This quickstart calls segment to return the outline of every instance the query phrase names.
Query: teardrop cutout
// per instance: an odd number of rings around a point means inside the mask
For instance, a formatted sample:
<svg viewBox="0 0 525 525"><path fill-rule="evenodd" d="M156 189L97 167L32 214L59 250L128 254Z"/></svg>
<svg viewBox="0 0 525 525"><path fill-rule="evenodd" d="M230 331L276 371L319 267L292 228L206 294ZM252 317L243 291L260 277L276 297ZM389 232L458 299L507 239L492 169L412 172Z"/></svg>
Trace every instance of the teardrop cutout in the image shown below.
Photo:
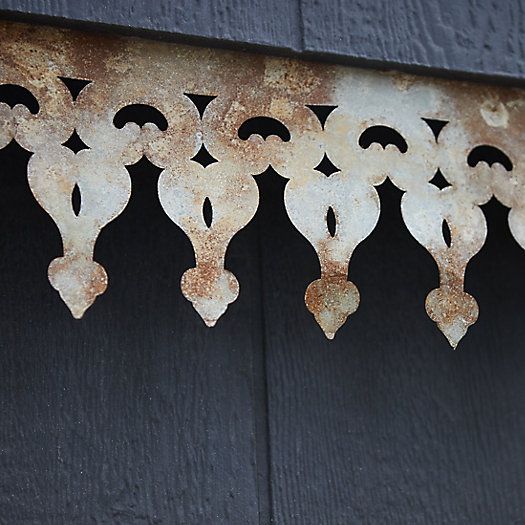
<svg viewBox="0 0 525 525"><path fill-rule="evenodd" d="M447 219L444 219L442 225L442 232L444 240L447 246L450 247L451 245L451 234L449 226L446 220Z"/></svg>
<svg viewBox="0 0 525 525"><path fill-rule="evenodd" d="M203 203L203 218L206 225L209 229L211 227L213 219L213 212L211 203L210 198L206 197Z"/></svg>
<svg viewBox="0 0 525 525"><path fill-rule="evenodd" d="M331 237L334 237L336 233L336 227L337 223L335 213L332 207L329 207L327 211L326 219L327 225L328 230Z"/></svg>
<svg viewBox="0 0 525 525"><path fill-rule="evenodd" d="M71 196L72 208L74 213L77 217L80 213L81 209L81 195L79 187L76 183L75 185Z"/></svg>

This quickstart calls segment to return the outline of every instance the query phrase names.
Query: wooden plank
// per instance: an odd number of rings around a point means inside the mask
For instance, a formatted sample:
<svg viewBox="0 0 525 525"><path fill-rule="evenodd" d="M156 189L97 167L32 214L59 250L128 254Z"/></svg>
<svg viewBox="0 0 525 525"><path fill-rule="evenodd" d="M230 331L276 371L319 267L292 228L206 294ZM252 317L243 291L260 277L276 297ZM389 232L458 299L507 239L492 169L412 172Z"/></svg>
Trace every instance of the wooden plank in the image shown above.
<svg viewBox="0 0 525 525"><path fill-rule="evenodd" d="M505 0L498 2L487 0L465 0L457 2L446 0L380 0L373 3L343 0L319 1L300 0L304 32L304 50L316 54L325 53L339 57L376 62L381 66L394 67L398 65L420 69L431 68L436 70L465 73L508 76L523 80L525 76L525 5L519 0Z"/></svg>
<svg viewBox="0 0 525 525"><path fill-rule="evenodd" d="M264 383L259 367L261 334L259 301L259 286L256 229L247 227L232 243L228 262L243 286L240 298L213 330L207 329L178 289L181 273L192 264L192 250L183 233L166 217L157 200L155 171L133 173L134 194L126 211L104 230L97 244L96 257L107 269L111 285L80 322L73 319L45 277L48 263L61 252L60 238L51 220L32 198L25 177L24 158L10 147L0 153L2 172L1 212L0 307L0 523L13 524L101 523L116 524L145 523L259 523L259 514L264 515L266 502L257 495L267 490L266 464L258 465L259 447L266 451L266 442L256 442L257 427L265 424L260 391Z"/></svg>
<svg viewBox="0 0 525 525"><path fill-rule="evenodd" d="M200 42L206 45L237 46L253 48L263 47L274 52L347 62L355 64L422 71L442 75L454 73L463 76L478 75L522 81L525 77L525 9L521 0L466 0L459 2L444 0L380 0L374 3L343 0L318 1L298 0L283 2L276 0L207 0L196 2L189 0L170 1L124 0L95 0L87 2L60 0L0 0L0 17L22 17L29 20L89 27L109 26L119 31Z"/></svg>
<svg viewBox="0 0 525 525"><path fill-rule="evenodd" d="M18 0L0 0L0 10L8 14L25 14L45 16L72 22L85 22L116 26L125 29L145 30L175 36L179 35L289 49L299 49L300 43L298 1L282 2L278 0L267 0L263 2L259 0L206 0L197 2L193 0L161 1L137 0L129 1L96 0L88 2L61 0L33 0L29 2L22 2Z"/></svg>
<svg viewBox="0 0 525 525"><path fill-rule="evenodd" d="M266 333L273 519L278 523L296 524L396 523L519 523L525 514L525 416L522 405L525 398L525 327L520 314L523 308L525 255L512 238L506 226L506 210L494 202L489 205L489 238L483 252L473 260L467 275L467 289L477 297L481 310L480 319L455 353L425 313L424 297L438 283L434 262L403 227L399 209L400 192L389 183L381 188L382 216L375 232L354 254L349 275L361 290L361 306L329 343L303 305L304 290L320 271L314 252L287 220L282 203L283 180L276 177L262 178L263 196L259 212L262 230L264 305Z"/></svg>

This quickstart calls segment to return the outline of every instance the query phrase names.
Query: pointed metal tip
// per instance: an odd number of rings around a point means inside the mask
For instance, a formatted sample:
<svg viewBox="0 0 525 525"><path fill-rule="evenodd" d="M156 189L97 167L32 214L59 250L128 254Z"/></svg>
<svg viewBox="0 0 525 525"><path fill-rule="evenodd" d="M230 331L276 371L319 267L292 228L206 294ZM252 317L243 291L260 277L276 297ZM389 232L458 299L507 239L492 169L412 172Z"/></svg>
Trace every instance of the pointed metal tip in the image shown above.
<svg viewBox="0 0 525 525"><path fill-rule="evenodd" d="M441 287L433 290L428 294L425 303L425 307L428 315L436 324L439 329L447 339L451 347L455 350L460 342L467 333L469 329L477 320L479 313L479 309L476 300L469 294L461 290L457 290L445 287Z"/></svg>
<svg viewBox="0 0 525 525"><path fill-rule="evenodd" d="M454 351L457 349L459 343L467 333L469 327L459 322L456 322L455 324L444 326L438 325L438 327L443 334Z"/></svg>
<svg viewBox="0 0 525 525"><path fill-rule="evenodd" d="M85 312L84 311L80 313L77 313L71 312L74 319L79 320L81 320L82 319Z"/></svg>
<svg viewBox="0 0 525 525"><path fill-rule="evenodd" d="M349 315L355 312L359 304L359 293L356 286L345 278L337 275L332 277L328 276L324 276L309 284L305 293L305 302L308 309L314 316L316 321L323 331L328 340L333 340L337 331L341 328L346 321Z"/></svg>
<svg viewBox="0 0 525 525"><path fill-rule="evenodd" d="M460 341L455 341L447 337L447 339L450 345L453 350L457 350L457 349L459 342Z"/></svg>
<svg viewBox="0 0 525 525"><path fill-rule="evenodd" d="M70 312L75 319L81 319L87 310L91 307L98 296L102 294L106 290L108 282L107 274L101 265L90 259L78 256L65 257L65 256L54 259L50 264L48 268L48 277L50 282L54 289L58 291L62 300L67 306Z"/></svg>
<svg viewBox="0 0 525 525"><path fill-rule="evenodd" d="M66 297L64 293L58 292L62 300L66 305L71 314L74 319L78 320L82 319L84 315L87 310L92 304L80 306L80 305L70 300L71 298Z"/></svg>
<svg viewBox="0 0 525 525"><path fill-rule="evenodd" d="M181 289L183 294L192 304L196 311L208 327L214 327L218 320L227 310L229 304L237 299L239 292L239 285L237 280L233 274L224 268L220 269L213 268L210 270L206 268L197 267L186 270L181 279Z"/></svg>

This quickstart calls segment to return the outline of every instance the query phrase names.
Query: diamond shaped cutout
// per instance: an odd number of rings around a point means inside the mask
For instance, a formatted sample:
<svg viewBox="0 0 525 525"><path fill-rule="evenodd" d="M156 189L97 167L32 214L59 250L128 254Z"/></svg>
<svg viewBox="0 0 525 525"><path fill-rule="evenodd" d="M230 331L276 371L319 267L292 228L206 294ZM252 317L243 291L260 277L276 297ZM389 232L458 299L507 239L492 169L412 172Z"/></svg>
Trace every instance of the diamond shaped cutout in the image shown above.
<svg viewBox="0 0 525 525"><path fill-rule="evenodd" d="M198 163L205 168L209 165L219 161L213 157L207 150L203 143L195 156L191 160Z"/></svg>
<svg viewBox="0 0 525 525"><path fill-rule="evenodd" d="M86 149L90 149L82 140L75 129L72 134L67 141L61 144L68 148L76 154L80 151Z"/></svg>
<svg viewBox="0 0 525 525"><path fill-rule="evenodd" d="M439 168L438 168L435 175L434 176L429 182L441 190L442 190L447 187L450 187L451 185L446 179L443 175Z"/></svg>
<svg viewBox="0 0 525 525"><path fill-rule="evenodd" d="M325 152L322 161L313 169L322 173L327 177L329 177L333 174L342 171L335 166L329 158Z"/></svg>

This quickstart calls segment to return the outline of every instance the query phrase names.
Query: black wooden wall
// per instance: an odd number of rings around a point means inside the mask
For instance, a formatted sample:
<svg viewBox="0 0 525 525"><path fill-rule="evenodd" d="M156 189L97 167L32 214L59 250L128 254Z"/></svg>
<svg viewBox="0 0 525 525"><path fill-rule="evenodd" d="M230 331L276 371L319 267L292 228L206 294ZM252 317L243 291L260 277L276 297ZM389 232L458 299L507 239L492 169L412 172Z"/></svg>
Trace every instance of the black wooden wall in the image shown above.
<svg viewBox="0 0 525 525"><path fill-rule="evenodd" d="M394 67L442 74L495 76L507 81L525 80L525 0L0 0L0 14L5 17L21 17L25 19L85 27L103 28L136 34L146 32L149 36L200 42L209 45L261 48L274 52L306 56L390 68Z"/></svg>
<svg viewBox="0 0 525 525"><path fill-rule="evenodd" d="M507 210L493 200L484 208L490 221L487 245L468 267L467 287L479 300L482 315L458 350L454 353L424 312L424 295L437 284L434 262L403 227L399 209L400 192L388 182L379 188L383 207L379 227L356 251L350 274L362 292L362 304L332 343L326 340L303 304L304 288L319 272L315 253L288 221L281 199L285 181L271 171L257 178L261 191L261 206L253 222L233 239L227 261L243 285L239 299L214 329L207 329L178 289L181 273L192 264L192 248L182 232L168 220L156 199L158 170L144 161L130 168L134 193L126 211L102 232L95 256L108 270L111 285L80 322L74 320L46 280L46 267L62 248L56 227L32 197L24 175L28 154L14 143L1 152L0 317L0 523L8 525L171 524L520 524L525 520L525 325L522 320L525 257L506 227Z"/></svg>
<svg viewBox="0 0 525 525"><path fill-rule="evenodd" d="M32 197L24 175L28 154L14 144L0 152L0 523L9 525L262 524L525 524L525 326L522 322L525 257L506 227L507 210L492 200L484 209L489 220L488 243L469 265L466 288L478 299L482 315L455 353L424 312L424 296L438 283L434 261L405 230L399 212L400 193L388 182L379 188L383 211L376 231L356 250L349 275L361 290L362 304L333 341L327 342L302 301L306 285L319 274L314 251L288 221L281 201L285 180L270 172L258 178L262 201L254 221L233 239L227 261L241 283L241 295L214 329L208 330L179 291L180 276L193 262L190 243L162 212L155 193L159 170L144 162L131 168L134 196L124 213L101 233L95 256L108 270L111 285L80 322L73 319L45 278L48 263L62 250L58 230ZM2 16L139 33L216 45L255 46L268 50L389 67L416 68L453 76L483 75L522 83L525 69L525 6L521 0L499 0L292 1L256 0L146 1L0 0Z"/></svg>

